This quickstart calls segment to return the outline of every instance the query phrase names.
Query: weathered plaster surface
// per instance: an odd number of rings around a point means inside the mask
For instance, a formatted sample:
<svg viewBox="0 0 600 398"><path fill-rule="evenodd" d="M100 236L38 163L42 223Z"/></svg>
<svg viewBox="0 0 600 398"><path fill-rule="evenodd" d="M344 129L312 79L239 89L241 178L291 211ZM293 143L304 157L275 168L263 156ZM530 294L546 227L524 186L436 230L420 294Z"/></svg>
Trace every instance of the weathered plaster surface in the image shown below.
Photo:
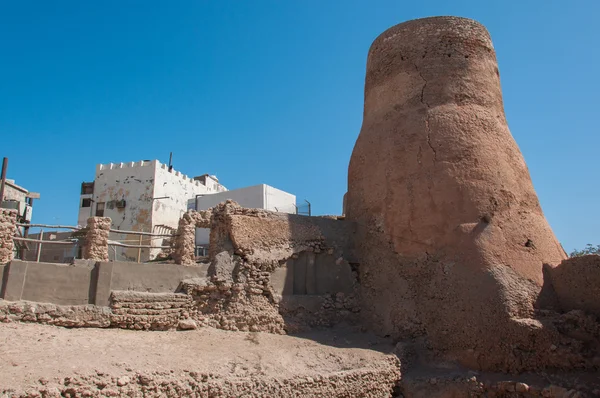
<svg viewBox="0 0 600 398"><path fill-rule="evenodd" d="M223 191L224 187L212 179L207 177L208 186L175 170L169 170L168 166L154 160L115 164L102 164L97 166L94 186L93 203L91 212L94 216L99 203L105 204L104 217L111 217L113 229L159 233L164 234L177 228L179 219L187 211L188 201L197 195ZM111 255L118 260L137 261L138 249L117 247L111 250ZM110 239L135 244L139 244L139 238L134 235L112 233ZM167 244L166 238L154 237L142 237L142 245L163 246ZM154 258L162 251L158 249L145 249L141 250L141 260L146 261ZM125 207L119 207L116 202L125 200ZM90 212L86 207L79 212Z"/></svg>

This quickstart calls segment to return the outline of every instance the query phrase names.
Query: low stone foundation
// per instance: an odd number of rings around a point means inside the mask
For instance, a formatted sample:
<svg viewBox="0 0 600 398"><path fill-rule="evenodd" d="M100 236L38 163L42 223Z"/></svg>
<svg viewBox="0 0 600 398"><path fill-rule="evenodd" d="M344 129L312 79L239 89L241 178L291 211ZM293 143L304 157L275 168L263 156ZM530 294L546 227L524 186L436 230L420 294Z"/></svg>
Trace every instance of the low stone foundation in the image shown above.
<svg viewBox="0 0 600 398"><path fill-rule="evenodd" d="M322 375L315 378L305 377L282 379L255 377L226 378L207 373L189 372L183 375L175 375L169 372L148 374L137 373L120 377L112 377L108 375L97 375L70 377L61 385L41 386L10 396L22 398L36 396L52 398L90 396L99 397L138 396L151 397L254 397L258 398L269 397L368 397L378 398L389 397L399 373L393 363L379 369L357 369Z"/></svg>
<svg viewBox="0 0 600 398"><path fill-rule="evenodd" d="M185 294L171 293L151 293L128 291L113 291L111 294L111 300L110 307L112 311L111 318L111 326L127 329L146 330L165 330L172 329L178 326L181 321L189 319L192 306L192 302L189 296Z"/></svg>
<svg viewBox="0 0 600 398"><path fill-rule="evenodd" d="M100 307L93 305L81 305L67 306L44 303L40 303L24 301L13 302L0 300L0 322L32 322L57 326L68 327L75 327L79 328L83 327L104 328L111 326L111 321L112 311L107 307Z"/></svg>

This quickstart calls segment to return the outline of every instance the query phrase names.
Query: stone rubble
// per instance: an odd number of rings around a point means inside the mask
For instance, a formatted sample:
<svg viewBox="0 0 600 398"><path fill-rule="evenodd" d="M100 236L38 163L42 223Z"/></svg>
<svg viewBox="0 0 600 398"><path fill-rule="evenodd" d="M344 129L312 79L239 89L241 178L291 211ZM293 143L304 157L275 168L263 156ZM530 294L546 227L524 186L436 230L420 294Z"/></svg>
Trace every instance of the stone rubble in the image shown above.
<svg viewBox="0 0 600 398"><path fill-rule="evenodd" d="M14 258L14 244L13 237L16 233L17 214L16 210L0 208L0 265L8 263Z"/></svg>
<svg viewBox="0 0 600 398"><path fill-rule="evenodd" d="M24 391L8 391L0 389L0 397L6 398L117 397L204 397L208 398L253 397L259 398L270 397L355 397L376 398L389 397L399 376L398 364L391 358L385 363L373 364L368 367L309 377L303 376L285 379L272 378L256 376L246 377L224 377L209 373L201 373L192 371L176 374L169 372L135 373L130 375L114 376L102 374L76 376L32 386Z"/></svg>
<svg viewBox="0 0 600 398"><path fill-rule="evenodd" d="M88 259L102 261L109 261L108 248L108 241L111 225L111 219L107 217L89 217L87 224L87 231L83 253L83 258Z"/></svg>

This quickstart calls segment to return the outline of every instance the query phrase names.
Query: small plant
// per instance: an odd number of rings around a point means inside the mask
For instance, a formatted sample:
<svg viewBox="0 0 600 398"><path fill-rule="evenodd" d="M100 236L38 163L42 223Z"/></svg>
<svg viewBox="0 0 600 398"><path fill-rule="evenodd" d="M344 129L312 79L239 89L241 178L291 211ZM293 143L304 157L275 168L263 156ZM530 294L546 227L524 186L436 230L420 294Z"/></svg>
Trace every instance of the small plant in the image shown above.
<svg viewBox="0 0 600 398"><path fill-rule="evenodd" d="M571 252L569 256L571 257L575 257L593 254L600 255L600 245L595 246L591 244L587 244L584 249L580 250L575 250Z"/></svg>

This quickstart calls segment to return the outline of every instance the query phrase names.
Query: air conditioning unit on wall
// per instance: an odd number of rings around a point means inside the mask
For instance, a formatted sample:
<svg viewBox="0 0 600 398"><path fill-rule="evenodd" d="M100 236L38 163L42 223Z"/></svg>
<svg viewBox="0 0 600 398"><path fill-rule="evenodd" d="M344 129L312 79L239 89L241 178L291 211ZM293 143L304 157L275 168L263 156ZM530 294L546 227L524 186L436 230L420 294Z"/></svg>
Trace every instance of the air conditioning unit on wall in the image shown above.
<svg viewBox="0 0 600 398"><path fill-rule="evenodd" d="M123 199L121 200L116 201L115 205L116 207L121 209L126 207L126 200Z"/></svg>

